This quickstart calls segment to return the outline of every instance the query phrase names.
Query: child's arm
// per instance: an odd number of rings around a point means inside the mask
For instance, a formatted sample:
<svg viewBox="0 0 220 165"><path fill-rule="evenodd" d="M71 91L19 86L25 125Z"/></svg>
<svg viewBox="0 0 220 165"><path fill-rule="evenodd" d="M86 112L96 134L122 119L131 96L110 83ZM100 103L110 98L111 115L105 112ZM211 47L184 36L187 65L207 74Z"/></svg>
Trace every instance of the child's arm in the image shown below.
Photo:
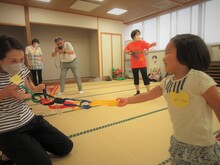
<svg viewBox="0 0 220 165"><path fill-rule="evenodd" d="M215 113L220 123L220 96L218 92L218 90L216 86L211 86L213 87L210 87L207 91L203 93L203 95L207 101L210 106L211 106Z"/></svg>
<svg viewBox="0 0 220 165"><path fill-rule="evenodd" d="M118 105L119 107L124 106L128 104L134 104L143 102L155 99L161 96L162 96L163 92L162 94L162 88L159 86L157 86L151 90L147 93L143 93L138 95L126 98L118 98L117 100L119 101L119 105Z"/></svg>
<svg viewBox="0 0 220 165"><path fill-rule="evenodd" d="M203 92L203 95L207 101L210 106L211 106L215 113L220 123L220 96L218 92L218 90L216 86L212 86L212 87L208 89L204 94ZM216 137L216 140L219 141L220 141L220 133L218 133Z"/></svg>

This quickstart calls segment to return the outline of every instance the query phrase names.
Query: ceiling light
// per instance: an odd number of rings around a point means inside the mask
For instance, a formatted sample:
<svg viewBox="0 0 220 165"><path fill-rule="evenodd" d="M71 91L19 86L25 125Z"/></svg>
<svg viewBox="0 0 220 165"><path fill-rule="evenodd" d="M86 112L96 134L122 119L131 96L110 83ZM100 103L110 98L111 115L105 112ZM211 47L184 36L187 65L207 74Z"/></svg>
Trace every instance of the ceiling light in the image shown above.
<svg viewBox="0 0 220 165"><path fill-rule="evenodd" d="M51 0L37 0L35 1L45 2L49 3Z"/></svg>
<svg viewBox="0 0 220 165"><path fill-rule="evenodd" d="M123 9L118 8L114 8L106 13L109 13L107 14L120 15L124 13L128 11Z"/></svg>
<svg viewBox="0 0 220 165"><path fill-rule="evenodd" d="M83 1L79 0L81 1L77 1L74 3L68 8L78 10L89 12L100 6L99 4L89 2L85 1Z"/></svg>

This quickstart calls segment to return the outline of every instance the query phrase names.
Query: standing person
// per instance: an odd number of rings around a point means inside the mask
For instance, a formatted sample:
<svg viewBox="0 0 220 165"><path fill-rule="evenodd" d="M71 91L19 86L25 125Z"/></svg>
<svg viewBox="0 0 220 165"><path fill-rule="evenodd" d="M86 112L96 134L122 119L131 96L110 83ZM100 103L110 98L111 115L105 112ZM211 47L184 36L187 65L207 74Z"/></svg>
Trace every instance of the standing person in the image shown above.
<svg viewBox="0 0 220 165"><path fill-rule="evenodd" d="M125 54L127 54L131 55L130 59L131 63L131 66L134 80L134 84L136 89L136 94L134 95L140 94L139 85L139 71L141 72L142 78L146 87L147 91L151 90L150 89L150 84L149 79L147 73L147 65L146 58L145 54L151 47L156 46L156 43L154 42L150 44L142 40L141 41L140 32L138 29L131 31L131 38L134 40L128 44L125 48L124 50Z"/></svg>
<svg viewBox="0 0 220 165"><path fill-rule="evenodd" d="M212 115L212 109L220 122L220 96L214 80L203 71L208 69L210 61L210 55L207 46L201 38L195 35L189 34L184 34L180 35L177 35L171 39L166 48L165 52L165 56L163 59L165 67L165 71L170 74L162 80L161 84L149 91L150 92L127 98L118 98L119 106L124 106L128 104L134 104L155 99L163 95L168 104L169 112L173 126L173 136L171 136L171 145L169 150L171 158L171 165L220 165L220 147L216 142L213 136L212 124L213 120ZM220 133L217 134L216 139L220 140Z"/></svg>
<svg viewBox="0 0 220 165"><path fill-rule="evenodd" d="M41 116L35 115L29 107L28 103L24 99L32 97L29 93L25 93L24 89L13 83L9 80L15 75L20 78L20 85L23 85L31 89L33 86L28 82L27 77L29 70L24 65L24 53L23 48L19 42L15 39L10 37L4 36L0 36L0 108L0 150L6 155L2 157L7 158L7 157L17 165L52 165L52 163L47 152L51 153L58 156L64 156L70 153L73 147L73 142L61 132L50 124ZM8 164L11 162L1 160L0 163ZM46 86L42 85L38 85L42 89L36 88L35 89L41 90Z"/></svg>
<svg viewBox="0 0 220 165"><path fill-rule="evenodd" d="M83 93L81 79L78 73L78 68L76 56L75 52L71 43L69 42L64 42L64 40L60 37L56 37L54 40L56 47L55 47L53 52L52 53L52 57L60 56L57 58L60 58L61 62L61 68L60 81L60 85L61 89L59 94L57 95L61 95L64 91L65 89L65 85L66 75L68 70L71 69L72 72L76 81L78 88L79 94L81 94Z"/></svg>
<svg viewBox="0 0 220 165"><path fill-rule="evenodd" d="M39 40L37 39L33 39L32 42L33 43L29 46L27 46L25 52L27 61L27 65L31 72L33 78L33 82L35 86L42 83L42 71L43 67L42 56L42 51L39 45Z"/></svg>

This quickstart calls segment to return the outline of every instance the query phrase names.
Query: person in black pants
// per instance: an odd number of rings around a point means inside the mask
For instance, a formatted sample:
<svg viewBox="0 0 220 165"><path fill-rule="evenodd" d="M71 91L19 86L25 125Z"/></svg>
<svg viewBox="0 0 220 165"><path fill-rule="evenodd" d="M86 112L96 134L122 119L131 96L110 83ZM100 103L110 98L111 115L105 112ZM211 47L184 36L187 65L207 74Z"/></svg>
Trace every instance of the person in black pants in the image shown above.
<svg viewBox="0 0 220 165"><path fill-rule="evenodd" d="M42 83L42 75L43 63L42 56L43 54L41 49L39 45L39 43L40 43L38 39L33 39L31 45L26 47L25 52L27 61L27 65L31 72L33 80L34 85L37 86L37 85Z"/></svg>
<svg viewBox="0 0 220 165"><path fill-rule="evenodd" d="M24 100L27 98L31 98L30 94L25 92L25 90L19 86L11 82L13 76L16 76L16 81L19 80L18 83L23 85L32 90L32 86L27 79L29 72L28 68L23 64L24 60L24 54L22 45L14 38L5 36L0 36L0 109L0 150L3 154L0 164L9 165L14 163L17 165L52 165L48 152L60 157L67 155L72 151L73 143L69 138L56 128L50 124L41 116L35 115L29 107L28 103ZM45 87L45 85L40 84L37 89L42 91ZM9 159L8 161L2 158L4 157ZM33 92L39 92L38 90Z"/></svg>
<svg viewBox="0 0 220 165"><path fill-rule="evenodd" d="M150 89L150 84L149 79L147 75L147 64L146 60L145 53L147 53L151 47L153 47L157 45L156 42L151 43L148 43L141 39L140 35L140 31L137 29L136 29L131 32L131 37L133 40L125 47L124 52L126 55L130 55L131 67L133 73L135 89L136 89L136 95L140 94L139 85L139 72L140 70L144 83L144 84L146 87L148 93Z"/></svg>

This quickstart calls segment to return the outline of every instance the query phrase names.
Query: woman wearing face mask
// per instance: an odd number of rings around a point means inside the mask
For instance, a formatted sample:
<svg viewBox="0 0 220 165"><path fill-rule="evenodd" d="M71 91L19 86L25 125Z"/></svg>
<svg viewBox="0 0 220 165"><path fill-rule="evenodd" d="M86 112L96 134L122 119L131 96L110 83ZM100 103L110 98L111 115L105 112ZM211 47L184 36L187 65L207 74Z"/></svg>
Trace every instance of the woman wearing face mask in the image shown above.
<svg viewBox="0 0 220 165"><path fill-rule="evenodd" d="M126 54L131 55L130 58L132 71L134 79L134 83L136 90L136 94L134 95L140 94L139 85L139 70L141 73L142 77L145 87L146 85L147 93L150 89L149 83L150 85L149 79L147 75L147 64L145 54L150 48L157 45L155 42L154 42L150 44L142 40L141 41L140 32L138 29L131 31L131 38L134 40L131 42L125 47L124 52Z"/></svg>
<svg viewBox="0 0 220 165"><path fill-rule="evenodd" d="M27 61L27 65L31 72L33 79L34 86L42 83L42 71L43 67L42 56L42 51L40 47L39 46L39 40L37 39L33 39L32 42L33 43L29 46L27 46L25 52Z"/></svg>
<svg viewBox="0 0 220 165"><path fill-rule="evenodd" d="M58 156L64 156L70 153L73 147L73 142L65 135L57 129L51 125L41 116L36 115L30 110L28 103L23 99L32 97L17 85L13 84L10 80L14 74L21 79L20 84L32 89L32 86L27 79L27 75L29 74L29 70L23 65L24 59L24 53L23 48L19 42L13 38L5 36L0 36L0 106L0 149L4 154L0 160L0 164L5 164L34 165L52 165L50 158L46 152L49 152ZM37 90L41 90L46 86L42 85L40 89ZM12 161L6 161L7 157Z"/></svg>
<svg viewBox="0 0 220 165"><path fill-rule="evenodd" d="M150 81L157 82L161 80L161 74L160 67L157 61L157 56L155 55L153 55L152 58L153 63L151 63L150 68L150 74L148 76L150 80Z"/></svg>

